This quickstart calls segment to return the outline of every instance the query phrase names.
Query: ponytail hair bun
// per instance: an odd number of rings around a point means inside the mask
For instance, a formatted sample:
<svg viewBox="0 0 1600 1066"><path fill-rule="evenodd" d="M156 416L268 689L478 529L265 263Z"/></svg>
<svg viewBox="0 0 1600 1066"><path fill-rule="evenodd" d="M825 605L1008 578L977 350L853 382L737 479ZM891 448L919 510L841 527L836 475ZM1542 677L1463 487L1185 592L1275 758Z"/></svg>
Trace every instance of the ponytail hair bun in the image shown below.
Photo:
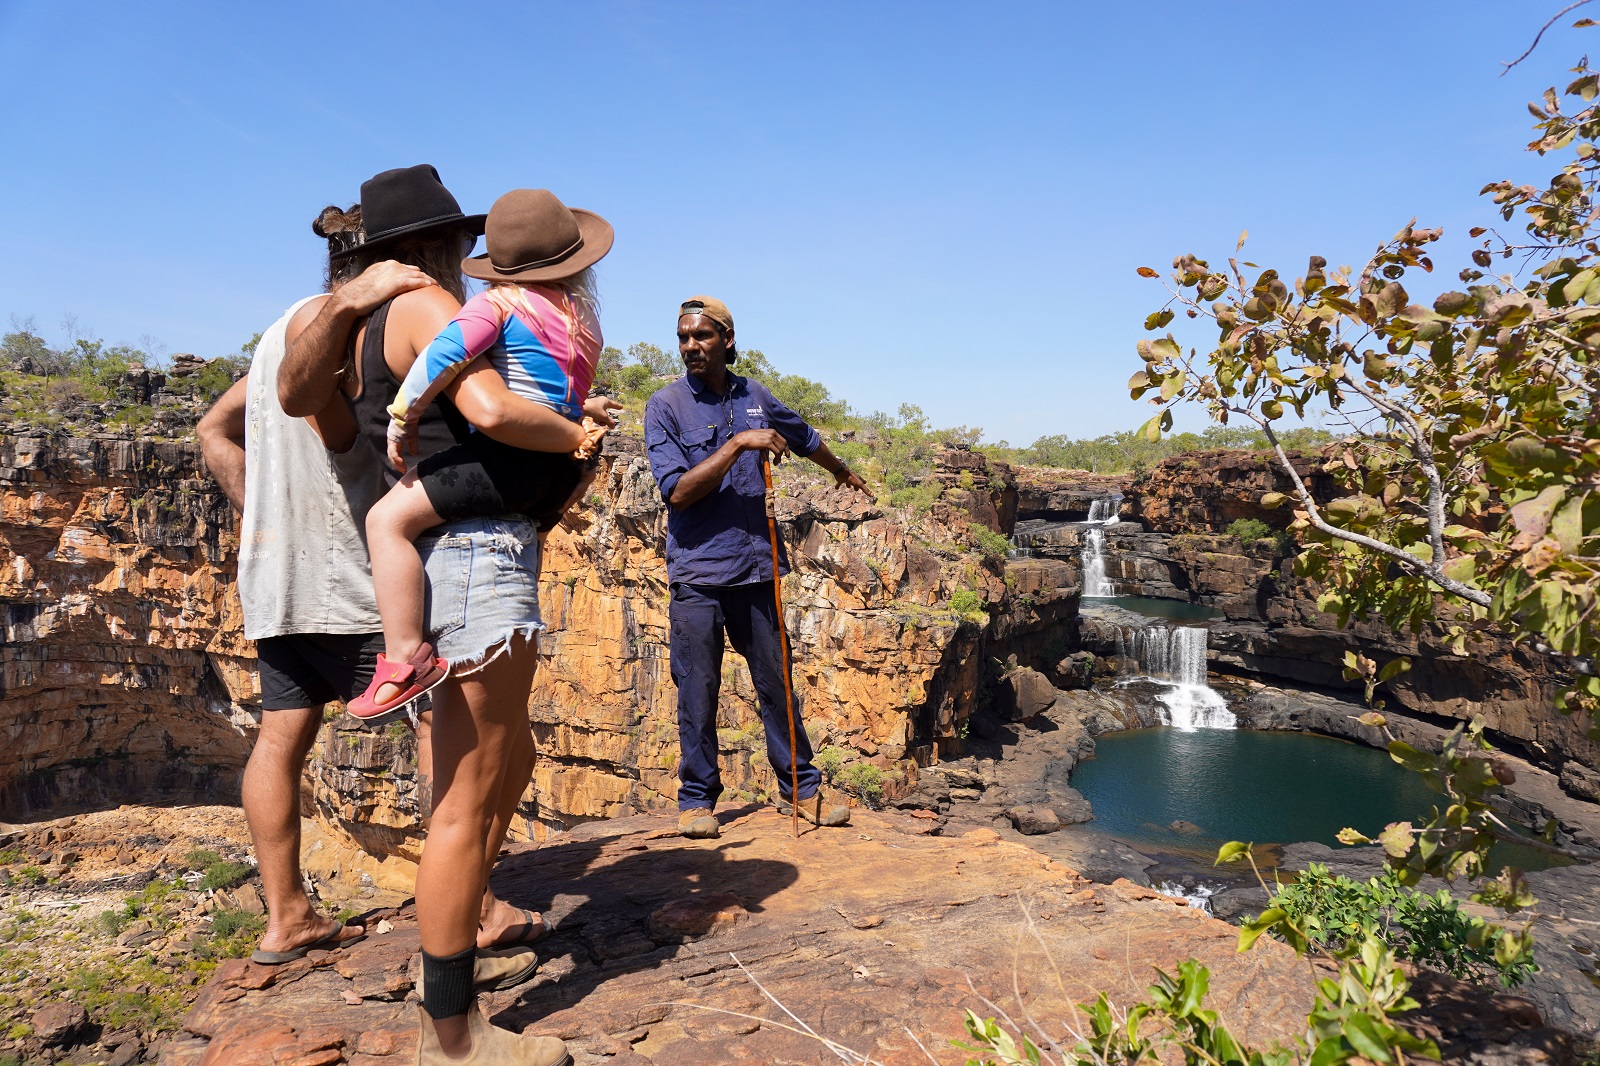
<svg viewBox="0 0 1600 1066"><path fill-rule="evenodd" d="M351 243L353 237L361 231L362 225L361 210L359 204L343 209L330 205L325 207L311 223L312 230L317 236L331 241L336 240L342 245Z"/></svg>

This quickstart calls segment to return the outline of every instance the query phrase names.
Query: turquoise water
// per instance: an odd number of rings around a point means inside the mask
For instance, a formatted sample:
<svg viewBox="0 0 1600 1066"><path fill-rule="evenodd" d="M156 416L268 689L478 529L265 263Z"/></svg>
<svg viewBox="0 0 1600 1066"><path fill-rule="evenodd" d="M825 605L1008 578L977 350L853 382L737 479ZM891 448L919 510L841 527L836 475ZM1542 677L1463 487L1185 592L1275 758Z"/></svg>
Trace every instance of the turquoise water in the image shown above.
<svg viewBox="0 0 1600 1066"><path fill-rule="evenodd" d="M1070 781L1094 806L1095 819L1088 825L1136 845L1212 858L1218 845L1231 839L1270 845L1311 841L1337 846L1336 833L1347 825L1373 837L1389 822L1422 819L1440 798L1381 750L1312 734L1243 730L1203 729L1190 732L1159 728L1104 735L1096 740L1097 755L1076 767ZM1495 860L1535 870L1546 865L1541 855L1523 847L1496 849ZM1177 820L1197 828L1186 833L1169 828Z"/></svg>
<svg viewBox="0 0 1600 1066"><path fill-rule="evenodd" d="M1209 620L1223 617L1223 612L1208 606L1176 600L1146 597L1119 596L1115 597L1084 597L1082 602L1085 607L1096 605L1107 605L1121 608L1150 617L1176 621Z"/></svg>

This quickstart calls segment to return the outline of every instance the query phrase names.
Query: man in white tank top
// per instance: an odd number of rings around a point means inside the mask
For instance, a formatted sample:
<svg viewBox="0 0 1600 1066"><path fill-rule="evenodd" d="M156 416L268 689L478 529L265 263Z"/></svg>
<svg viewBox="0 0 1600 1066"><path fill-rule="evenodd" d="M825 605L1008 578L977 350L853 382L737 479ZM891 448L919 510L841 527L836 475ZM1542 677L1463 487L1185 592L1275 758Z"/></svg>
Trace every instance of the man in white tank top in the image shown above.
<svg viewBox="0 0 1600 1066"><path fill-rule="evenodd" d="M270 919L254 960L271 965L304 956L312 948L332 948L365 935L359 923L345 927L318 912L304 890L300 864L300 779L328 701L348 699L369 683L376 654L383 646L362 530L366 512L383 488L378 456L362 443L341 454L331 453L306 421L286 415L277 401L276 384L289 319L307 300L300 300L265 331L258 342L248 375L224 394L196 429L207 465L242 518L238 584L246 637L257 644L263 712L260 731L244 776L242 792ZM408 272L375 268L356 282L374 306L410 285Z"/></svg>

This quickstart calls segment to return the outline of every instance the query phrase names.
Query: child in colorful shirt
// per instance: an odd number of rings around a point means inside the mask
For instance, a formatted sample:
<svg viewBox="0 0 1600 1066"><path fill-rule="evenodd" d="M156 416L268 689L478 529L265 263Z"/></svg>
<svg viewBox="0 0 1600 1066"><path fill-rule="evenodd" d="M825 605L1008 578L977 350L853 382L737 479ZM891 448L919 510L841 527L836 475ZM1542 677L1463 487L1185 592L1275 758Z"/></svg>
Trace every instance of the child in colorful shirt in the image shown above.
<svg viewBox="0 0 1600 1066"><path fill-rule="evenodd" d="M610 249L611 227L592 213L568 209L545 190L516 190L497 201L487 220L488 255L463 260L463 273L491 281L488 290L472 297L413 363L392 405L387 458L402 470L422 413L472 362L483 357L502 375L510 392L551 409L552 417L585 424L583 444L566 459L502 444L475 429L463 443L425 459L368 512L367 529L375 591L386 643L367 691L348 705L353 716L366 719L396 710L446 679L450 666L423 637L424 571L414 540L425 531L448 522L542 512L568 501L579 483L578 462L595 455L610 419L605 408L619 406L603 397L588 398L603 343L589 267ZM570 217L579 240L571 242L562 215ZM548 262L553 241L558 262Z"/></svg>

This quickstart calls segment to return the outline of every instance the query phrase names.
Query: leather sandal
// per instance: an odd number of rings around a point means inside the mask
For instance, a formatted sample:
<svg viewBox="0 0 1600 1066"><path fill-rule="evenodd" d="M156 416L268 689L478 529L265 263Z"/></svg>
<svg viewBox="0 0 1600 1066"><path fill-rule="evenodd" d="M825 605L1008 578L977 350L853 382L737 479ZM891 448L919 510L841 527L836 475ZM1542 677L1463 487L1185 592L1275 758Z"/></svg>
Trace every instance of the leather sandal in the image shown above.
<svg viewBox="0 0 1600 1066"><path fill-rule="evenodd" d="M448 677L450 665L447 660L435 657L433 646L425 641L410 659L401 663L394 662L383 653L378 653L372 680L364 693L349 702L347 712L359 720L369 720L396 711L436 687ZM398 696L380 703L376 699L376 693L386 684L402 688Z"/></svg>

